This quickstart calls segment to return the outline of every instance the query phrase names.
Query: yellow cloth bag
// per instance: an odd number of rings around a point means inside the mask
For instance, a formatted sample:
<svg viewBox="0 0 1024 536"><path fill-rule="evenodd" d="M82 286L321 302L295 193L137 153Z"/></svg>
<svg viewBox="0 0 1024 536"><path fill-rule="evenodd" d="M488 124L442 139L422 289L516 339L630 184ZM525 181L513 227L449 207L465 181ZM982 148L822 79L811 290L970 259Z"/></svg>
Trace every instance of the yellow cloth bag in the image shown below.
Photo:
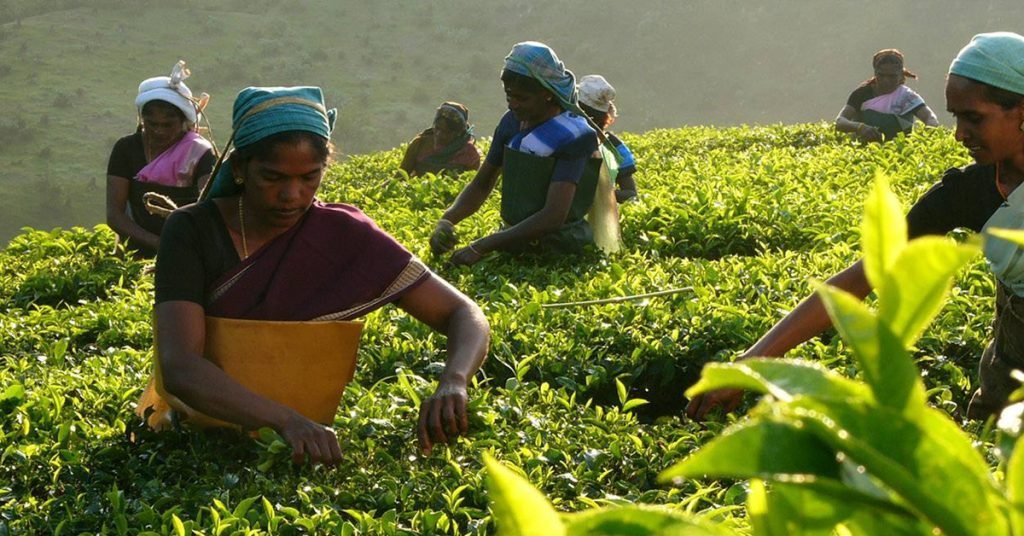
<svg viewBox="0 0 1024 536"><path fill-rule="evenodd" d="M314 322L241 320L206 316L205 357L223 370L236 381L254 392L291 408L314 421L325 424L332 424L346 385L353 377L363 322L343 321L318 321ZM181 421L200 428L235 425L202 414L170 394L163 388L159 363L159 346L155 348L154 375L138 402L136 413L143 418L148 408L154 408L146 423L156 431L171 426L171 411L177 412Z"/></svg>

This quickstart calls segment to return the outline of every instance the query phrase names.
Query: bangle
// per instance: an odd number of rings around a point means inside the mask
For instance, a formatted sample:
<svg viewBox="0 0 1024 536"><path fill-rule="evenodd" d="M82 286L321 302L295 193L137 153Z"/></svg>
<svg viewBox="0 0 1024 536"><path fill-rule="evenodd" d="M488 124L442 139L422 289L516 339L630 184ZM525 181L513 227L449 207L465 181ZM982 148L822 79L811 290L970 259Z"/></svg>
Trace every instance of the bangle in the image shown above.
<svg viewBox="0 0 1024 536"><path fill-rule="evenodd" d="M445 224L449 227L454 228L455 225L450 221L446 219L442 218L438 220L437 225Z"/></svg>
<svg viewBox="0 0 1024 536"><path fill-rule="evenodd" d="M862 123L858 123L858 125L856 129L855 128L855 132L857 135L861 135L861 131L862 129L865 125L865 123L861 122Z"/></svg>
<svg viewBox="0 0 1024 536"><path fill-rule="evenodd" d="M470 244L467 244L467 249L471 252L479 257L484 257L486 253L482 253L476 249L472 243L468 243Z"/></svg>

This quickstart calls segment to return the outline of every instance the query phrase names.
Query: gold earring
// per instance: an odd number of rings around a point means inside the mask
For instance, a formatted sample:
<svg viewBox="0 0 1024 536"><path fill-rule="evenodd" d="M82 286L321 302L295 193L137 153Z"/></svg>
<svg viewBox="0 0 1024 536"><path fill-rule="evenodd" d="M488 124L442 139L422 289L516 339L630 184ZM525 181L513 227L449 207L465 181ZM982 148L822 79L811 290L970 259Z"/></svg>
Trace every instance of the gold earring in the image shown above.
<svg viewBox="0 0 1024 536"><path fill-rule="evenodd" d="M233 180L235 184L240 186L244 184L244 178L241 176L235 176Z"/></svg>

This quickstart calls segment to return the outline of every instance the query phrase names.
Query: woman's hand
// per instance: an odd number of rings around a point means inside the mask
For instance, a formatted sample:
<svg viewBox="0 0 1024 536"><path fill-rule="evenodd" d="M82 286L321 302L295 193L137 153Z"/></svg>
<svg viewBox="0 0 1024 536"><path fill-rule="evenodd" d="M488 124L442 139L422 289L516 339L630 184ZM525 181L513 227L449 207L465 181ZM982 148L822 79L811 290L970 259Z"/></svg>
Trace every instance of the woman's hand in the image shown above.
<svg viewBox="0 0 1024 536"><path fill-rule="evenodd" d="M690 400L685 410L687 417L695 421L702 421L705 417L712 409L720 407L726 413L733 411L739 404L742 400L743 390L737 389L721 389L700 394Z"/></svg>
<svg viewBox="0 0 1024 536"><path fill-rule="evenodd" d="M863 142L879 142L883 141L883 136L881 132L878 128L862 123L861 122L856 131L856 135L859 140Z"/></svg>
<svg viewBox="0 0 1024 536"><path fill-rule="evenodd" d="M441 255L453 249L458 244L458 238L453 224L447 220L441 218L437 223L429 241L432 250L435 255Z"/></svg>
<svg viewBox="0 0 1024 536"><path fill-rule="evenodd" d="M458 436L466 434L468 430L468 421L467 410L468 396L465 384L448 384L442 383L432 396L423 401L420 408L419 421L417 430L420 450L426 454L430 453L435 443L448 443Z"/></svg>
<svg viewBox="0 0 1024 536"><path fill-rule="evenodd" d="M292 461L296 464L303 464L307 455L312 464L336 465L341 459L341 451L338 439L334 430L321 424L314 422L298 413L293 412L278 431L292 449Z"/></svg>
<svg viewBox="0 0 1024 536"><path fill-rule="evenodd" d="M460 249L453 254L450 260L451 263L455 265L472 265L480 261L485 255L479 251L471 244L465 247Z"/></svg>

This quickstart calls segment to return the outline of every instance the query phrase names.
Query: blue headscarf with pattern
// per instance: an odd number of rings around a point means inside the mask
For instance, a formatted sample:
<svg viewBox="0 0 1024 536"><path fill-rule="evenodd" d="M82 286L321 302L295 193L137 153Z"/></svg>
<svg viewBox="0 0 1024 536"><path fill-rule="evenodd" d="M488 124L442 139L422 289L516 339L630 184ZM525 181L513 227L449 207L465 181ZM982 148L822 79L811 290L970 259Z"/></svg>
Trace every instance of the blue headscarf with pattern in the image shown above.
<svg viewBox="0 0 1024 536"><path fill-rule="evenodd" d="M240 91L234 102L232 121L233 134L230 143L239 148L245 147L275 134L288 131L306 131L329 139L336 119L336 109L326 109L321 88L312 86L292 87L248 87ZM231 167L223 156L209 193L210 198L231 196L241 192L240 187L233 182Z"/></svg>
<svg viewBox="0 0 1024 536"><path fill-rule="evenodd" d="M515 44L505 59L505 69L512 72L535 79L556 96L564 109L574 111L579 111L575 75L566 68L552 49L543 43L532 41L527 41Z"/></svg>
<svg viewBox="0 0 1024 536"><path fill-rule="evenodd" d="M993 32L976 35L959 53L950 66L949 73L954 74L1019 94L1024 95L1024 36L1011 32Z"/></svg>

